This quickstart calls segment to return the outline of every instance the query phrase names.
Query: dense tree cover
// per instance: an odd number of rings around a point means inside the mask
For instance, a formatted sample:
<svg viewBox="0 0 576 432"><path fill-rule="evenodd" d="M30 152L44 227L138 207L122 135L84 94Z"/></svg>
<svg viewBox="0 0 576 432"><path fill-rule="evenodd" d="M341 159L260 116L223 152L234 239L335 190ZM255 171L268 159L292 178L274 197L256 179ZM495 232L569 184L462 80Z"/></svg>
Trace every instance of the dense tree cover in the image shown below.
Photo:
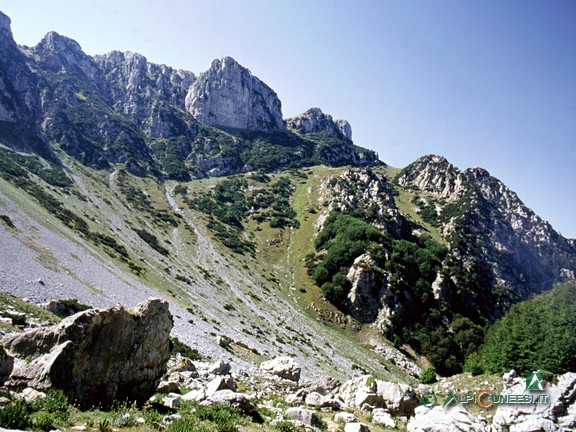
<svg viewBox="0 0 576 432"><path fill-rule="evenodd" d="M381 244L387 241L385 235L375 227L355 217L337 212L333 212L325 222L324 227L315 240L315 249L322 253L317 256L308 256L308 268L316 283L321 289L323 295L330 301L339 307L343 306L350 287L349 282L345 277L348 270L357 257L368 251L376 251L381 249Z"/></svg>
<svg viewBox="0 0 576 432"><path fill-rule="evenodd" d="M399 346L406 343L427 357L437 372L443 375L459 372L466 357L476 350L481 342L484 329L479 323L445 308L442 302L434 298L432 286L447 256L446 247L425 236L406 239L395 239L388 233L349 213L332 212L315 241L316 253L306 257L309 273L321 290L326 299L345 312L347 307L347 296L351 288L350 283L346 276L349 269L357 257L368 252L386 277L386 282L402 308L402 313L396 316L388 336Z"/></svg>
<svg viewBox="0 0 576 432"><path fill-rule="evenodd" d="M551 291L536 296L529 300L512 306L508 313L489 329L479 354L468 359L467 368L478 372L482 369L487 372L500 373L513 369L521 373L537 370L545 370L555 373L573 371L576 366L576 281L558 285Z"/></svg>

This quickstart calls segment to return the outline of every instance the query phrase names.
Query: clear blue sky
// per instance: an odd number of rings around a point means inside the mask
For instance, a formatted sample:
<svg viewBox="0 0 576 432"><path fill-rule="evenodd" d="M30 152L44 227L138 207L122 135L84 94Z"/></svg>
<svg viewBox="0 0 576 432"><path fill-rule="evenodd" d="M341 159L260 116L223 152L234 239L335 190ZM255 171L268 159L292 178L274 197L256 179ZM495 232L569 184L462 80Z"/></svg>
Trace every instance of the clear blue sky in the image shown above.
<svg viewBox="0 0 576 432"><path fill-rule="evenodd" d="M479 165L506 183L523 201L567 237L576 237L576 167L576 0L244 0L139 0L121 1L99 0L3 0L0 9L12 18L12 29L17 43L34 46L50 29L77 40L88 54L104 53L115 49L142 53L151 61L199 73L206 70L213 59L230 55L278 92L286 118L316 106L335 117L349 120L356 144L376 150L384 162L401 168L426 153L441 154L461 169Z"/></svg>

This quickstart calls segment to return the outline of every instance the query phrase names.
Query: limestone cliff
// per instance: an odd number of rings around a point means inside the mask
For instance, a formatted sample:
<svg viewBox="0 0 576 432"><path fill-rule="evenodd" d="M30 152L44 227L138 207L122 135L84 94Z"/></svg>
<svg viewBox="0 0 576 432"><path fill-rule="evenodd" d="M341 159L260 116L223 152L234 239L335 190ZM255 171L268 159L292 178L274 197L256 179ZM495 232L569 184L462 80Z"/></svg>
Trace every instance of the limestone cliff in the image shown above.
<svg viewBox="0 0 576 432"><path fill-rule="evenodd" d="M281 103L275 92L247 69L243 67L230 57L226 57L220 60L215 60L208 71L201 74L191 88L186 98L186 109L200 122L207 125L261 131L278 131L286 129L282 118Z"/></svg>

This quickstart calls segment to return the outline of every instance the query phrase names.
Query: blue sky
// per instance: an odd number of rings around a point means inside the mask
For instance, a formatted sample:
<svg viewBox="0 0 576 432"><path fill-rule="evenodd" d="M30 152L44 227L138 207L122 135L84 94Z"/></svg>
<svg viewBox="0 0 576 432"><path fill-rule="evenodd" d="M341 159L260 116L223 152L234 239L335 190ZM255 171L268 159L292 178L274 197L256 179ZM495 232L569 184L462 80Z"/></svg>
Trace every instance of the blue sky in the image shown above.
<svg viewBox="0 0 576 432"><path fill-rule="evenodd" d="M213 59L230 55L274 89L282 101L285 118L315 107L351 123L355 143L378 151L382 161L401 168L424 154L438 153L463 170L474 165L485 168L519 194L520 198L564 235L575 238L576 132L576 1L572 0L283 0L155 0L110 1L106 0L3 0L0 9L12 18L12 29L17 43L33 46L51 29L76 40L89 55L118 50L139 52L151 61L197 72L206 71Z"/></svg>

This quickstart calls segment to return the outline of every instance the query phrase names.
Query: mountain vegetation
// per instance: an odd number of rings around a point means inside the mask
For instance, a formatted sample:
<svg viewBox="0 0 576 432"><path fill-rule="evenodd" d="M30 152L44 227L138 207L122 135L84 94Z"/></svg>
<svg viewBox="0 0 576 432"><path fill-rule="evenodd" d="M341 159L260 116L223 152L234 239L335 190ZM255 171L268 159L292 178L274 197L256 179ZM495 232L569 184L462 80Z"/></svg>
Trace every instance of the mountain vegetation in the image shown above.
<svg viewBox="0 0 576 432"><path fill-rule="evenodd" d="M7 16L0 19L0 212L2 288L37 302L73 297L86 305L106 305L155 294L168 299L175 310L177 336L206 356L229 356L245 366L275 355L295 355L316 374L328 371L334 375L370 373L387 379L414 383L425 368L424 380L460 372L464 367L498 373L516 366L521 372L535 367L561 373L573 363L573 352L562 345L573 346L573 283L552 287L576 279L576 241L563 237L521 202L516 194L482 168L460 170L438 155L426 155L403 169L388 167L375 153L354 144L350 125L314 108L297 117L283 120L280 101L275 92L232 58L217 60L201 75L147 62L140 54L114 52L92 58L75 41L51 32L35 47L21 47L13 40Z"/></svg>
<svg viewBox="0 0 576 432"><path fill-rule="evenodd" d="M537 370L543 370L558 374L573 370L576 360L576 283L571 282L555 286L551 291L538 295L526 301L513 305L503 318L495 323L489 330L478 355L468 360L467 368L477 372L481 370L492 373L504 373L512 368L521 373L525 373Z"/></svg>

